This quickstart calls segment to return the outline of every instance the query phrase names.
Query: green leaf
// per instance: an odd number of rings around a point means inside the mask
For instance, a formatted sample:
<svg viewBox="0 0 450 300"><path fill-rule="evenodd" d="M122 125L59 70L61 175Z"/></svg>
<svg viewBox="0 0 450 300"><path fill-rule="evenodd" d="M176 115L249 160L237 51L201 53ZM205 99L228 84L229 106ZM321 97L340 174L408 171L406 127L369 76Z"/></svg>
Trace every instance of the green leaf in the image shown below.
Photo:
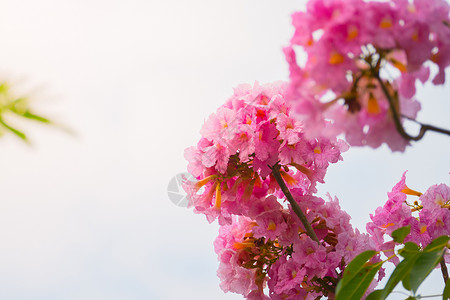
<svg viewBox="0 0 450 300"><path fill-rule="evenodd" d="M385 298L382 298L382 294L383 290L374 290L372 293L367 296L366 300L381 300Z"/></svg>
<svg viewBox="0 0 450 300"><path fill-rule="evenodd" d="M450 299L450 280L449 278L446 282L443 292L443 300L447 300Z"/></svg>
<svg viewBox="0 0 450 300"><path fill-rule="evenodd" d="M399 243L403 243L403 242L405 238L410 232L410 226L404 226L406 227L402 227L392 232L392 238L393 238L395 242Z"/></svg>
<svg viewBox="0 0 450 300"><path fill-rule="evenodd" d="M402 280L402 284L405 289L409 291L411 291L410 278L410 269L404 276Z"/></svg>
<svg viewBox="0 0 450 300"><path fill-rule="evenodd" d="M423 281L436 266L441 260L444 253L442 249L441 250L430 252L424 252L420 254L412 268L410 272L409 279L412 290L415 295L418 288Z"/></svg>
<svg viewBox="0 0 450 300"><path fill-rule="evenodd" d="M25 112L25 113L20 116L22 116L26 118L31 119L44 123L51 123L51 121L43 117L33 114L28 111Z"/></svg>
<svg viewBox="0 0 450 300"><path fill-rule="evenodd" d="M337 286L336 289L336 294L338 294L341 287L354 278L361 270L364 266L365 263L374 256L377 252L373 250L369 250L361 253L352 260L345 269L344 271L343 278L339 281Z"/></svg>
<svg viewBox="0 0 450 300"><path fill-rule="evenodd" d="M2 125L16 135L20 138L25 141L28 141L26 135L22 132L12 127L7 124L2 120L0 118L0 124Z"/></svg>
<svg viewBox="0 0 450 300"><path fill-rule="evenodd" d="M418 250L413 254L412 254L400 262L396 267L389 278L389 279L382 291L380 299L385 299L392 291L396 287L398 283L404 279L406 275L408 275L420 254ZM418 247L413 242L412 244Z"/></svg>
<svg viewBox="0 0 450 300"><path fill-rule="evenodd" d="M376 274L382 266L382 263L376 263L376 264L364 266L360 270L355 276L353 276L351 280L346 282L346 284L341 286L340 290L336 294L336 300L360 300L373 280Z"/></svg>
<svg viewBox="0 0 450 300"><path fill-rule="evenodd" d="M352 296L359 294L358 288L363 290L362 295L367 288L371 281L371 279L368 284L364 289L365 280L368 276L373 278L377 272L381 267L381 263L374 265L371 264L367 265L367 261L371 259L377 252L373 250L369 250L361 253L352 260L344 270L344 275L338 283L336 287L336 300L341 299L353 299Z"/></svg>
<svg viewBox="0 0 450 300"><path fill-rule="evenodd" d="M403 248L399 250L399 253L402 257L407 258L420 252L420 247L416 244L412 242L408 242L406 243L405 243Z"/></svg>
<svg viewBox="0 0 450 300"><path fill-rule="evenodd" d="M428 252L440 250L447 246L449 242L450 238L450 236L440 236L432 241L424 250L424 252Z"/></svg>

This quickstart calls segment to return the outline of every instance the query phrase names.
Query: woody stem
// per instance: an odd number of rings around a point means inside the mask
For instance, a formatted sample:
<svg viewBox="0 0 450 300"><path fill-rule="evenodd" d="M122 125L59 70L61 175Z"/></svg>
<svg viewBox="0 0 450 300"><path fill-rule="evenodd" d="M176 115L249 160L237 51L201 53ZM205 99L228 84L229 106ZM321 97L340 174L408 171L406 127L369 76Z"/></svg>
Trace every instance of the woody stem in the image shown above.
<svg viewBox="0 0 450 300"><path fill-rule="evenodd" d="M316 235L311 225L308 221L306 217L297 203L290 192L283 179L280 172L280 166L281 165L277 164L272 167L272 174L280 187L286 198L290 204L294 212L298 217L302 223L305 228L307 234L310 238L319 243L319 240Z"/></svg>

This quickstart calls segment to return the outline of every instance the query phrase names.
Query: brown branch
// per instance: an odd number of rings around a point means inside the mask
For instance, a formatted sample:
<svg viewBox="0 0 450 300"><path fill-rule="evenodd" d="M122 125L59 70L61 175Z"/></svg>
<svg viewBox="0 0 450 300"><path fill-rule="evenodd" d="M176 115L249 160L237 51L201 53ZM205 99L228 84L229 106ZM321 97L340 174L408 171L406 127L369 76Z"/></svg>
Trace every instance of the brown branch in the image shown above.
<svg viewBox="0 0 450 300"><path fill-rule="evenodd" d="M446 284L449 278L448 270L446 265L445 260L443 257L442 260L440 262L441 271L443 276L444 282L444 284Z"/></svg>
<svg viewBox="0 0 450 300"><path fill-rule="evenodd" d="M320 278L316 278L313 280L320 284L320 286L321 286L333 294L335 294L335 289L334 287L329 285L326 281Z"/></svg>
<svg viewBox="0 0 450 300"><path fill-rule="evenodd" d="M394 104L394 101L382 79L380 78L379 73L375 70L371 64L369 64L373 75L379 83L385 96L389 103L395 125L398 132L402 137L408 140L418 141L418 140L422 139L425 134L428 130L437 132L448 135L450 136L450 131L445 129L430 125L421 123L416 121L416 123L420 124L420 130L418 136L412 136L407 133L403 127L401 123L400 116Z"/></svg>
<svg viewBox="0 0 450 300"><path fill-rule="evenodd" d="M296 215L297 215L304 226L307 234L310 238L319 243L319 240L316 235L311 225L308 221L306 217L297 203L290 192L283 179L280 172L280 166L278 163L272 167L272 174L276 180L282 191L286 197Z"/></svg>

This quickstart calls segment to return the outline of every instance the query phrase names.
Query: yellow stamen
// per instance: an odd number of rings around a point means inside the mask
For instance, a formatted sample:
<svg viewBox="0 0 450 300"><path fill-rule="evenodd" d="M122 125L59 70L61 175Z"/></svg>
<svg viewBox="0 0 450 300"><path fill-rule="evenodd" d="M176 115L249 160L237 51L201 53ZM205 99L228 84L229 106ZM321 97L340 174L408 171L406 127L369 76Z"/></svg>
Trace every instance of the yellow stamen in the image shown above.
<svg viewBox="0 0 450 300"><path fill-rule="evenodd" d="M308 46L312 46L314 44L314 40L312 38L308 40L306 44Z"/></svg>
<svg viewBox="0 0 450 300"><path fill-rule="evenodd" d="M244 234L245 239L246 238L249 238L253 237L253 233L252 232L248 232ZM254 225L251 227L255 226L255 224L251 224Z"/></svg>
<svg viewBox="0 0 450 300"><path fill-rule="evenodd" d="M274 221L272 220L271 219L268 225L267 230L271 231L275 231L276 229L276 225Z"/></svg>
<svg viewBox="0 0 450 300"><path fill-rule="evenodd" d="M220 208L221 204L221 192L220 188L221 184L219 182L216 186L216 193L215 197L216 199L215 204L215 208L218 209Z"/></svg>
<svg viewBox="0 0 450 300"><path fill-rule="evenodd" d="M255 178L255 184L253 184L257 187L262 187L262 183L260 177L257 175Z"/></svg>
<svg viewBox="0 0 450 300"><path fill-rule="evenodd" d="M262 102L259 102L263 105L267 105L269 102L269 98L265 95L261 95L260 101Z"/></svg>
<svg viewBox="0 0 450 300"><path fill-rule="evenodd" d="M243 132L245 133L241 133L240 135L240 139L244 141L247 141L248 140L248 136L247 133Z"/></svg>
<svg viewBox="0 0 450 300"><path fill-rule="evenodd" d="M412 195L421 197L420 196L423 194L421 193L411 189L406 186L400 191L403 193L407 195Z"/></svg>
<svg viewBox="0 0 450 300"><path fill-rule="evenodd" d="M285 172L281 171L283 172L280 172L281 175L285 181L287 185L291 185L291 186L296 184L299 182L289 174Z"/></svg>
<svg viewBox="0 0 450 300"><path fill-rule="evenodd" d="M330 64L334 65L339 64L344 62L344 56L343 56L337 52L333 52L330 57L329 62Z"/></svg>
<svg viewBox="0 0 450 300"><path fill-rule="evenodd" d="M396 225L393 223L390 223L383 225L382 228L387 228L391 226L392 226Z"/></svg>
<svg viewBox="0 0 450 300"><path fill-rule="evenodd" d="M422 225L420 228L420 233L422 234L426 232L427 228L427 226L426 225Z"/></svg>
<svg viewBox="0 0 450 300"><path fill-rule="evenodd" d="M416 31L412 34L411 38L414 42L418 42L419 40L418 32Z"/></svg>
<svg viewBox="0 0 450 300"><path fill-rule="evenodd" d="M407 10L411 13L415 13L416 12L416 8L412 3L407 6Z"/></svg>
<svg viewBox="0 0 450 300"><path fill-rule="evenodd" d="M238 243L240 242L236 242L233 244L233 248L236 250L238 250L246 248L250 248L255 247L255 244L252 242L246 242Z"/></svg>
<svg viewBox="0 0 450 300"><path fill-rule="evenodd" d="M264 110L258 109L256 113L256 116L260 118L265 118L266 116L266 111Z"/></svg>
<svg viewBox="0 0 450 300"><path fill-rule="evenodd" d="M297 273L294 269L291 274L292 275L292 279L296 278L297 274Z"/></svg>
<svg viewBox="0 0 450 300"><path fill-rule="evenodd" d="M379 25L380 28L384 29L391 28L393 24L392 23L391 19L387 17L386 17L382 19Z"/></svg>
<svg viewBox="0 0 450 300"><path fill-rule="evenodd" d="M320 146L316 146L313 151L313 152L317 154L321 154L322 153L321 150Z"/></svg>
<svg viewBox="0 0 450 300"><path fill-rule="evenodd" d="M437 194L434 202L438 205L442 207L446 204L446 202L440 194Z"/></svg>
<svg viewBox="0 0 450 300"><path fill-rule="evenodd" d="M218 177L218 175L211 175L199 181L195 184L195 188L199 189L210 181Z"/></svg>
<svg viewBox="0 0 450 300"><path fill-rule="evenodd" d="M307 168L303 166L296 163L292 163L290 164L296 168L296 169L304 174L309 178L312 175L311 170L310 170Z"/></svg>
<svg viewBox="0 0 450 300"><path fill-rule="evenodd" d="M439 62L440 58L440 52L436 52L438 53L433 54L430 59L431 61L435 63Z"/></svg>
<svg viewBox="0 0 450 300"><path fill-rule="evenodd" d="M292 121L292 120L289 119L287 122L286 127L286 129L294 129L294 125Z"/></svg>
<svg viewBox="0 0 450 300"><path fill-rule="evenodd" d="M356 26L350 26L349 31L348 29L348 34L347 39L348 41L353 39L357 37L358 35L358 30Z"/></svg>
<svg viewBox="0 0 450 300"><path fill-rule="evenodd" d="M402 63L397 60L392 58L391 60L390 60L394 67L395 67L402 72L406 72L407 70L406 66Z"/></svg>
<svg viewBox="0 0 450 300"><path fill-rule="evenodd" d="M379 114L381 110L380 109L379 105L376 99L373 94L374 93L370 93L369 95L368 104L368 108L367 108L369 113L374 115Z"/></svg>

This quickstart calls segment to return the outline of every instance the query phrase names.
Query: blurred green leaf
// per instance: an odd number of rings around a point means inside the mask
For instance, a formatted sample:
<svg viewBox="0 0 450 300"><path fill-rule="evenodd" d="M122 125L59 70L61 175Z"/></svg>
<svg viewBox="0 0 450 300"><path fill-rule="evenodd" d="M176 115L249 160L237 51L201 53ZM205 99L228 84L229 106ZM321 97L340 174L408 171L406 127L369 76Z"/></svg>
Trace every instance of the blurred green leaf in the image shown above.
<svg viewBox="0 0 450 300"><path fill-rule="evenodd" d="M0 118L0 124L23 140L26 141L28 141L26 135L22 132L12 127L7 124L2 120Z"/></svg>
<svg viewBox="0 0 450 300"><path fill-rule="evenodd" d="M48 119L44 117L38 115L32 112L29 107L29 102L27 97L17 97L11 93L9 85L7 82L0 82L0 119L5 120L4 116L7 114L14 114L24 118L40 122L42 123L55 125ZM9 131L13 133L24 141L28 141L26 134L3 121L0 123L0 127L2 126Z"/></svg>
<svg viewBox="0 0 450 300"><path fill-rule="evenodd" d="M26 118L31 119L44 123L50 124L51 122L51 121L43 117L33 114L28 111L21 115Z"/></svg>
<svg viewBox="0 0 450 300"><path fill-rule="evenodd" d="M406 227L402 227L392 232L392 238L393 238L395 242L399 243L403 243L403 242L405 238L410 232L410 226L404 226Z"/></svg>

